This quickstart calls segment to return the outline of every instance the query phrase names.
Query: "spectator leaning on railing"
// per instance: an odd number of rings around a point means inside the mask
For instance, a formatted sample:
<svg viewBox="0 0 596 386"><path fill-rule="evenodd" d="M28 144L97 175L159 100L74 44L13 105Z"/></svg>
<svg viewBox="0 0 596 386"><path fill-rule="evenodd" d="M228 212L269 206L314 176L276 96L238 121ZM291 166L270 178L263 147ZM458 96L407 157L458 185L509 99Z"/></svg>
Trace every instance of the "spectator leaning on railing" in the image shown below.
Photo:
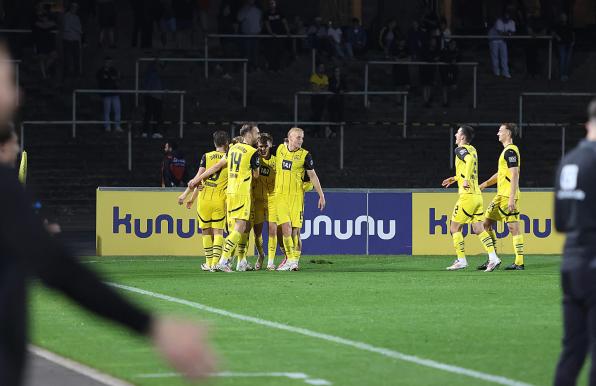
<svg viewBox="0 0 596 386"><path fill-rule="evenodd" d="M264 16L264 21L265 31L269 34L274 36L281 35L290 35L290 29L287 21L284 15L280 13L277 8L277 4L275 0L270 0L268 9ZM269 69L271 71L277 72L281 70L281 63L285 53L285 45L283 40L278 38L269 38L265 43L265 54Z"/></svg>
<svg viewBox="0 0 596 386"><path fill-rule="evenodd" d="M559 18L559 23L553 28L553 36L557 44L559 53L559 67L560 79L564 81L568 80L570 69L572 52L575 42L575 34L572 27L569 24L567 15L563 13Z"/></svg>
<svg viewBox="0 0 596 386"><path fill-rule="evenodd" d="M238 11L237 20L239 24L240 33L244 35L256 35L260 34L262 29L261 25L262 17L262 12L255 4L255 0L246 0L245 5ZM258 38L242 38L242 42L245 56L248 60L249 68L251 70L259 68L258 60L259 44Z"/></svg>
<svg viewBox="0 0 596 386"><path fill-rule="evenodd" d="M80 50L83 31L80 19L77 13L79 4L72 2L68 10L64 15L63 22L63 35L62 33L64 56L64 67L65 75L72 74L81 74L80 61Z"/></svg>
<svg viewBox="0 0 596 386"><path fill-rule="evenodd" d="M361 24L359 18L353 18L351 26L346 28L345 47L349 57L358 57L363 55L366 53L367 39L367 33Z"/></svg>
<svg viewBox="0 0 596 386"><path fill-rule="evenodd" d="M511 19L509 11L505 10L503 16L497 19L493 27L489 31L489 42L492 65L493 72L495 76L502 76L506 78L511 78L508 61L508 49L507 42L501 36L510 36L516 32L515 20Z"/></svg>
<svg viewBox="0 0 596 386"><path fill-rule="evenodd" d="M324 64L321 63L317 65L315 73L310 76L310 85L311 91L315 92L328 91L329 81ZM310 120L313 122L321 122L326 107L327 95L315 94L311 96L311 116ZM313 131L315 129L320 136L322 133L322 127L313 127Z"/></svg>
<svg viewBox="0 0 596 386"><path fill-rule="evenodd" d="M108 93L102 93L104 126L106 132L111 132L110 118L112 107L114 112L115 130L117 132L123 132L120 124L121 116L121 104L119 95L115 92ZM116 68L113 65L113 61L111 57L107 56L104 60L104 64L98 71L96 75L99 88L103 90L115 90L119 88L119 83L120 75Z"/></svg>

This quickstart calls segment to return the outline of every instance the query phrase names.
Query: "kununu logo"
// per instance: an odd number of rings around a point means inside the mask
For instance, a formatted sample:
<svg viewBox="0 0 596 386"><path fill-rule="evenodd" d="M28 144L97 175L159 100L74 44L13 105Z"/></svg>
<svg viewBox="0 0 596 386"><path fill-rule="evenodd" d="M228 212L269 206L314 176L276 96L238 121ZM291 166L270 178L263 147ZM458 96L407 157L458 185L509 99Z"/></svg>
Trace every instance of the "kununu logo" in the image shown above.
<svg viewBox="0 0 596 386"><path fill-rule="evenodd" d="M160 214L154 218L141 219L137 218L133 219L131 213L124 213L124 217L120 217L120 208L117 206L113 206L113 234L119 234L123 229L123 233L128 234L134 233L136 237L144 239L150 237L154 234L161 234L163 233L172 234L176 233L180 238L189 238L194 237L195 233L199 233L198 226L198 222L194 219L189 219L186 221L180 218L176 219L167 214Z"/></svg>
<svg viewBox="0 0 596 386"><path fill-rule="evenodd" d="M320 215L311 220L308 219L304 221L304 227L301 235L301 239L307 239L312 236L333 236L340 240L348 240L354 235L359 236L368 231L369 236L377 235L381 240L391 240L395 238L396 234L396 220L389 220L389 225L385 224L385 220L375 220L373 217L364 215L358 217L354 220L349 219L347 220L333 220L328 216L324 215Z"/></svg>
<svg viewBox="0 0 596 386"><path fill-rule="evenodd" d="M521 214L520 217L520 224L524 233L533 235L538 238L548 238L552 233L552 219L548 218L544 219L530 219L527 215ZM429 208L429 227L428 231L430 235L439 234L447 234L449 229L448 224L448 216L444 213L437 218L436 208ZM509 230L505 225L504 227L500 222L495 231L498 238L503 238L509 235ZM463 225L462 233L465 237L470 230L467 223Z"/></svg>

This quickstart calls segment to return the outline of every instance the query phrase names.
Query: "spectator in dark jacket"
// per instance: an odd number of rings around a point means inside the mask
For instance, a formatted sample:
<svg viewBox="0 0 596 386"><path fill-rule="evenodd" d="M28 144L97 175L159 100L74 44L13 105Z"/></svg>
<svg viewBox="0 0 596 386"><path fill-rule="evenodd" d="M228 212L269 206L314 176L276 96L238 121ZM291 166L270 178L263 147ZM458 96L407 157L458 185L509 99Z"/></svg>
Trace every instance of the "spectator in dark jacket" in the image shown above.
<svg viewBox="0 0 596 386"><path fill-rule="evenodd" d="M336 67L329 81L328 90L334 94L329 98L328 103L329 120L332 122L344 122L344 94L347 90L347 86L345 76L343 75L340 67ZM331 129L326 131L326 137L335 136L336 131Z"/></svg>
<svg viewBox="0 0 596 386"><path fill-rule="evenodd" d="M114 111L115 132L123 132L120 122L121 118L121 106L120 97L117 92L111 92L107 93L102 93L103 107L104 128L107 133L111 131L110 118L112 107ZM113 59L109 56L104 59L104 64L97 72L96 76L99 88L103 90L117 90L119 87L120 74L113 65Z"/></svg>
<svg viewBox="0 0 596 386"><path fill-rule="evenodd" d="M164 94L160 92L145 94L144 98L145 104L145 112L144 116L142 137L147 138L147 129L150 128L149 133L150 136L155 139L159 139L163 138L162 132L160 134L159 128L162 124L162 120L163 100ZM150 90L163 91L164 89L160 72L163 66L156 60L150 64L150 65L145 76L143 88L145 90ZM155 123L149 123L152 119Z"/></svg>
<svg viewBox="0 0 596 386"><path fill-rule="evenodd" d="M176 143L170 141L165 143L164 148L164 156L161 168L161 187L181 187L186 185L188 178L188 172L186 168L186 161L182 153L179 152Z"/></svg>
<svg viewBox="0 0 596 386"><path fill-rule="evenodd" d="M553 36L558 46L559 54L559 65L560 79L564 81L568 80L570 71L572 51L575 43L575 34L572 27L569 24L567 14L561 14L558 25L553 30Z"/></svg>
<svg viewBox="0 0 596 386"><path fill-rule="evenodd" d="M350 57L357 57L362 55L366 52L367 40L367 33L361 24L359 18L352 18L352 25L346 29L345 47Z"/></svg>

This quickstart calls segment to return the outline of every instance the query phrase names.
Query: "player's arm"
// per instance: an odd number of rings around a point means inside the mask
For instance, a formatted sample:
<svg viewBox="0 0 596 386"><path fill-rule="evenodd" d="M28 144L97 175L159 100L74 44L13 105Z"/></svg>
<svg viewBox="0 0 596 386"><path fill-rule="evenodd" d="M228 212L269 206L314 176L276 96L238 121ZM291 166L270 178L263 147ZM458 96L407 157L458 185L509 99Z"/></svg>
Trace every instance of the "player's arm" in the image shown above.
<svg viewBox="0 0 596 386"><path fill-rule="evenodd" d="M224 156L220 161L203 172L194 177L188 184L189 187L193 188L200 184L203 180L209 177L219 171L227 165L227 160Z"/></svg>
<svg viewBox="0 0 596 386"><path fill-rule="evenodd" d="M195 188L191 197L190 200L187 201L186 204L187 209L191 209L198 196L200 190L197 186L197 188Z"/></svg>
<svg viewBox="0 0 596 386"><path fill-rule="evenodd" d="M255 152L252 156L250 162L250 166L252 170L253 178L258 178L260 174L260 158L258 152Z"/></svg>
<svg viewBox="0 0 596 386"><path fill-rule="evenodd" d="M465 157L464 162L465 160L465 165L463 181L462 185L466 190L470 188L470 184L469 182L472 178L474 171L474 157L470 154L468 153Z"/></svg>
<svg viewBox="0 0 596 386"><path fill-rule="evenodd" d="M517 190L519 186L519 158L517 153L513 149L509 149L505 152L504 157L508 168L511 174L510 187L510 192L508 204L508 208L509 212L515 211L515 199Z"/></svg>
<svg viewBox="0 0 596 386"><path fill-rule="evenodd" d="M314 169L314 163L312 157L309 152L305 158L304 167L308 176L314 187L319 196L318 207L321 210L323 210L326 204L325 196L318 177Z"/></svg>
<svg viewBox="0 0 596 386"><path fill-rule="evenodd" d="M498 173L495 173L495 174L481 184L479 186L480 190L483 190L487 188L496 184L498 180Z"/></svg>

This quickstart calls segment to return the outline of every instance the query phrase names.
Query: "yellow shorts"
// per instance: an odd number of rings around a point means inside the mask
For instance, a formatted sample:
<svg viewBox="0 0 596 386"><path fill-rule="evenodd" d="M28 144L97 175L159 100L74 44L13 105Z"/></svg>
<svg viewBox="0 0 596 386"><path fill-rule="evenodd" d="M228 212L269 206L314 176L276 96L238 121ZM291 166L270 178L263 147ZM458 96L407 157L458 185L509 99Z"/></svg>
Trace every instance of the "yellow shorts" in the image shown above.
<svg viewBox="0 0 596 386"><path fill-rule="evenodd" d="M253 204L253 224L260 224L266 222L274 222L277 220L276 211L276 205L272 196L263 200L255 200Z"/></svg>
<svg viewBox="0 0 596 386"><path fill-rule="evenodd" d="M303 221L304 199L304 194L300 194L296 195L291 195L275 196L275 201L277 213L277 224L279 225L284 224L289 222L293 228L301 228Z"/></svg>
<svg viewBox="0 0 596 386"><path fill-rule="evenodd" d="M224 229L226 222L226 209L225 200L204 200L199 199L197 211L199 222L199 228L204 229L212 228L219 229Z"/></svg>
<svg viewBox="0 0 596 386"><path fill-rule="evenodd" d="M230 220L242 220L249 221L251 218L251 199L250 195L229 194L227 197L227 209L228 225Z"/></svg>
<svg viewBox="0 0 596 386"><path fill-rule="evenodd" d="M496 221L503 221L506 223L512 222L516 222L520 220L520 215L519 200L515 199L515 210L510 213L508 209L508 205L509 197L496 195L486 210L485 215L486 218Z"/></svg>
<svg viewBox="0 0 596 386"><path fill-rule="evenodd" d="M483 203L482 195L478 194L461 194L455 205L451 218L451 222L456 222L460 224L466 224L476 222L481 222L484 220Z"/></svg>

